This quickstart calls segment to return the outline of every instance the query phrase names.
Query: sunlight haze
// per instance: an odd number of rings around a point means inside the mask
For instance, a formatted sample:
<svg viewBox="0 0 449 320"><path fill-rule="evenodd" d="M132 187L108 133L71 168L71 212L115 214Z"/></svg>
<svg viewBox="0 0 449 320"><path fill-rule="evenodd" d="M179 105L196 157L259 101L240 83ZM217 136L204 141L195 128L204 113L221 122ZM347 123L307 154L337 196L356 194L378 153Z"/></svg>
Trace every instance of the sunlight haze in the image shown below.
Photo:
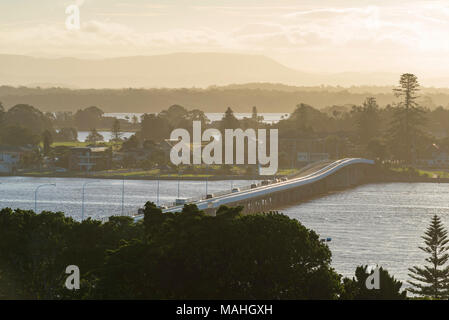
<svg viewBox="0 0 449 320"><path fill-rule="evenodd" d="M303 1L282 0L278 1L233 1L200 1L166 0L162 1L122 0L79 0L63 1L45 0L39 1L17 0L0 2L0 53L50 58L59 57L73 57L95 59L110 57L152 55L182 52L196 53L204 52L264 55L289 68L311 73L371 72L390 73L414 72L422 78L424 85L447 85L447 80L441 80L449 70L449 66L446 62L449 49L448 34L449 3L445 1L356 1L349 0ZM70 31L65 28L66 13L65 8L73 3L80 6L81 30Z"/></svg>

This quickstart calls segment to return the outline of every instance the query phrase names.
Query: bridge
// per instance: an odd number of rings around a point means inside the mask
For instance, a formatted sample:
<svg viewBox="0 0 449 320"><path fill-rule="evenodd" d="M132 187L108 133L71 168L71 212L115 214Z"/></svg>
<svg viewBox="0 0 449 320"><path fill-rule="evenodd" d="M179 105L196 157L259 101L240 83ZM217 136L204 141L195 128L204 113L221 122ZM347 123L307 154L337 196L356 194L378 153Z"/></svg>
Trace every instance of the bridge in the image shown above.
<svg viewBox="0 0 449 320"><path fill-rule="evenodd" d="M244 206L243 213L253 213L274 210L327 192L350 187L360 184L366 176L369 170L374 164L373 160L357 158L345 158L328 164L321 168L307 175L294 178L283 181L274 181L270 184L264 185L259 184L246 190L229 193L207 199L203 199L189 203L196 204L199 209L204 211L208 214L215 215L216 210L222 205L231 206ZM179 205L163 209L163 212L178 212L182 210L183 205ZM143 215L141 214L134 217L136 221L142 219Z"/></svg>

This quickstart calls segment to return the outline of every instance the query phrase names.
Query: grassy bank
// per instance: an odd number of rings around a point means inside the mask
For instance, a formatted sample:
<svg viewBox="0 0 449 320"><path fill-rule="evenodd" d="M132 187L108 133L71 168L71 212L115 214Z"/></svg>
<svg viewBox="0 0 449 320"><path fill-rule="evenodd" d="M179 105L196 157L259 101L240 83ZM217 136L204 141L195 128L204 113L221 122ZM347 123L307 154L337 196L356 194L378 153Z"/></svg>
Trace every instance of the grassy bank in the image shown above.
<svg viewBox="0 0 449 320"><path fill-rule="evenodd" d="M415 173L414 175L418 175L420 177L430 178L434 178L438 179L438 177L440 178L449 179L449 172L442 169L434 169L436 170L429 169L425 169L413 168ZM408 174L409 170L408 168L393 168L390 170L392 170L396 172Z"/></svg>
<svg viewBox="0 0 449 320"><path fill-rule="evenodd" d="M18 176L33 177L55 177L78 178L114 179L150 180L160 179L165 180L174 180L178 179L191 180L201 180L205 179L218 180L251 180L255 179L260 180L269 179L274 176L264 176L247 174L242 170L231 170L231 173L227 174L217 171L202 172L196 173L170 173L162 172L159 169L143 170L115 169L96 172L93 172L87 175L85 173L77 172L56 172L48 170L36 171L21 172L17 174ZM298 169L280 169L276 175L277 176L287 176L295 174L300 170Z"/></svg>
<svg viewBox="0 0 449 320"><path fill-rule="evenodd" d="M369 180L372 182L422 182L445 183L449 183L449 171L445 171L444 169L415 168L416 167L389 167L377 166L374 170L372 175L370 175Z"/></svg>

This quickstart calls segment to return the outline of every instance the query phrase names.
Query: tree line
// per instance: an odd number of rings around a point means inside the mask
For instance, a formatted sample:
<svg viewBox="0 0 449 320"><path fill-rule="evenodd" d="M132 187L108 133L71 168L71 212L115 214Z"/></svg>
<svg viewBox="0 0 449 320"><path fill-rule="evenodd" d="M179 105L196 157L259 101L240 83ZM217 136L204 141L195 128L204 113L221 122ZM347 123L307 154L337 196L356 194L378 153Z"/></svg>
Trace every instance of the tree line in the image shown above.
<svg viewBox="0 0 449 320"><path fill-rule="evenodd" d="M107 113L123 112L124 108L137 113L154 113L164 109L173 104L182 104L188 109L200 109L206 112L223 112L229 105L240 112L251 112L252 106L257 105L260 112L292 112L299 101L320 109L335 105L361 105L367 96L374 96L382 108L396 100L394 94L390 88L380 87L352 87L348 88L327 86L315 87L293 87L277 84L258 84L234 85L219 87L214 86L206 89L194 88L183 88L171 89L167 88L153 89L128 88L124 89L82 89L78 90L62 88L35 88L0 86L0 100L9 107L22 103L39 106L42 111L67 111L76 112L81 106L98 105ZM441 106L445 108L449 105L449 95L446 89L425 88L420 102L424 107L432 109Z"/></svg>
<svg viewBox="0 0 449 320"><path fill-rule="evenodd" d="M402 74L399 83L393 91L397 98L396 102L388 105L384 108L380 107L375 97L367 96L362 105L346 106L335 106L319 110L309 105L303 103L299 104L291 115L273 126L279 129L281 159L291 159L290 150L296 150L297 140L315 141L315 146L309 147L305 143L297 147L302 151L310 148L318 152L326 152L333 158L340 158L345 156L360 157L383 160L399 160L406 164L416 164L418 159L432 159L432 153L449 149L449 110L441 107L431 110L419 104L419 93L421 89L417 77L412 74Z"/></svg>
<svg viewBox="0 0 449 320"><path fill-rule="evenodd" d="M89 140L94 143L103 140L98 134L98 128L107 126L118 142L123 130L130 129L136 132L135 136L124 142L125 149L141 148L147 143L156 144L168 139L172 130L176 128L183 128L192 131L192 121L201 121L203 129L212 127L222 130L226 128L279 128L280 166L288 166L296 156L295 152L307 151L328 153L332 159L348 156L373 158L381 160L400 160L407 164L413 164L419 159L430 158L433 151L449 149L449 110L441 107L431 110L420 105L420 87L417 77L412 74L402 74L398 85L393 91L397 100L384 108L380 107L375 97L366 96L363 104L350 106L333 106L320 110L304 103L298 104L293 112L275 124L265 123L256 106L252 106L252 116L237 120L231 107L227 108L221 120L212 122L208 119L203 110L187 108L176 104L158 113L145 113L140 119L118 119L111 117L106 117L100 108L93 106L78 110L75 114L67 113L43 113L34 107L27 105L17 105L6 111L0 105L0 121L3 125L0 134L0 141L4 144L36 144L41 140L47 145L53 141L76 141L76 130L82 128L92 131Z"/></svg>

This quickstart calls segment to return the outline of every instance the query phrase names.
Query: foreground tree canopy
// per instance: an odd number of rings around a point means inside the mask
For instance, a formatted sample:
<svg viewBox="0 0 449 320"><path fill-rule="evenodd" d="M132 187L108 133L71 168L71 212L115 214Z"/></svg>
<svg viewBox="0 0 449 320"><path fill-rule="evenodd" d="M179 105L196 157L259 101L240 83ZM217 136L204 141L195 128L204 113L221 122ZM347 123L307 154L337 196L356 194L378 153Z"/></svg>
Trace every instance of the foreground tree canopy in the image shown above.
<svg viewBox="0 0 449 320"><path fill-rule="evenodd" d="M241 207L231 208L223 206L217 210L217 217L207 216L194 205L186 205L181 213L164 213L149 201L145 207L145 218L136 224L130 217L112 217L105 223L88 219L80 223L59 213L45 212L38 214L31 211L4 209L0 211L0 299L18 298L23 299L313 299L364 298L367 294L359 285L367 275L357 275L360 281L346 279L343 283L340 276L330 267L331 252L314 231L308 229L296 220L277 213L241 215ZM81 282L79 290L72 291L65 288L64 283L68 276L65 272L68 265L79 266ZM386 293L378 293L370 298L403 298L399 293L400 283L388 277L388 272L386 278L392 285L385 286Z"/></svg>
<svg viewBox="0 0 449 320"><path fill-rule="evenodd" d="M217 217L206 216L194 206L185 206L183 213L163 214L151 203L147 203L144 222L134 223L130 217L113 217L104 224L89 219L80 223L59 213L45 212L38 215L31 211L4 209L0 212L0 297L33 299L84 298L190 299L194 298L261 299L335 299L340 291L340 276L330 268L331 253L327 246L321 243L317 234L284 215L275 213L242 216L239 208L221 208ZM63 285L67 276L64 272L67 265L78 265L81 273L81 289L75 292L65 289Z"/></svg>
<svg viewBox="0 0 449 320"><path fill-rule="evenodd" d="M381 267L378 269L379 275L379 285L380 289L376 290L370 289L367 288L366 283L368 277L374 273L374 270L368 271L368 266L360 266L356 268L355 277L351 279L347 278L343 279L344 291L341 297L342 299L353 300L401 300L406 299L407 291L401 291L402 283L389 274L388 271Z"/></svg>

